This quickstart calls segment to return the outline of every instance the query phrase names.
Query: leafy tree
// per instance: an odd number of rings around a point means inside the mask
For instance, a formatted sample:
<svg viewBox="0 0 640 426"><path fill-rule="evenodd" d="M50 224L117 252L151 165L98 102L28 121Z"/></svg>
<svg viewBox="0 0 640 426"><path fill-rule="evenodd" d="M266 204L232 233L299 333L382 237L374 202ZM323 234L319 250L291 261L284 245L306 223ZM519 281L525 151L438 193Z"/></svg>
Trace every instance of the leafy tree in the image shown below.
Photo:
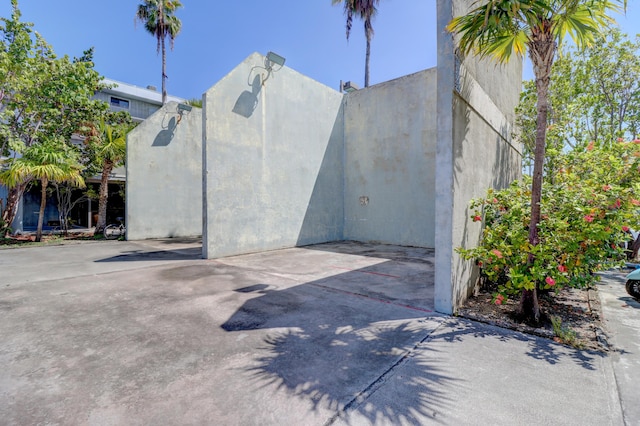
<svg viewBox="0 0 640 426"><path fill-rule="evenodd" d="M550 111L546 145L545 176L553 178L556 168L554 157L564 150L586 145L592 141L597 145L604 146L614 144L619 138L632 140L637 138L640 122L640 38L631 41L616 28L610 28L592 47L579 51L571 47L565 48L553 65L549 90ZM517 111L518 123L526 149L525 161L528 165L532 160L536 120L535 83L529 80L525 85Z"/></svg>
<svg viewBox="0 0 640 426"><path fill-rule="evenodd" d="M549 104L549 86L551 79L551 68L556 57L558 44L569 33L578 48L591 45L600 29L610 22L609 11L618 9L622 2L626 8L626 0L490 0L472 9L468 14L454 18L446 29L458 35L458 48L463 55L474 52L480 56L490 56L503 63L510 60L512 53L521 56L528 52L534 70L537 100L535 149L531 196L531 212L528 233L529 244L528 264L534 268L536 248L540 241L539 234L546 133ZM537 293L538 286L543 286L542 281L533 286L523 288L519 312L538 323L540 315Z"/></svg>
<svg viewBox="0 0 640 426"><path fill-rule="evenodd" d="M12 0L13 11L11 19L1 18L0 33L0 145L3 155L10 155L9 166L31 147L45 140L70 140L72 134L78 130L79 123L90 120L108 107L105 103L92 99L95 92L102 88L101 77L93 68L91 49L85 52L82 57L72 60L66 56L58 58L50 47L32 28L32 24L22 22L17 0ZM2 221L7 224L13 223L18 203L29 181L25 180L11 187L2 214Z"/></svg>
<svg viewBox="0 0 640 426"><path fill-rule="evenodd" d="M24 144L12 126L15 116L22 112L14 107L24 91L28 90L33 85L28 77L30 69L36 70L34 62L28 53L35 51L32 36L32 24L24 23L20 21L21 14L18 8L17 0L12 0L13 11L10 19L0 17L0 80L0 157L5 156L22 148ZM11 189L2 210L0 221L3 225L0 231L0 238L5 235L15 216L16 208L25 186L21 184Z"/></svg>
<svg viewBox="0 0 640 426"><path fill-rule="evenodd" d="M0 173L0 182L10 187L34 180L39 180L41 187L41 200L36 237L36 241L41 241L42 231L47 195L47 189L49 182L70 182L79 187L84 187L84 181L81 176L82 167L78 160L78 153L67 145L64 139L58 137L54 139L46 139L40 143L34 144L25 149L23 156L13 161L8 169Z"/></svg>
<svg viewBox="0 0 640 426"><path fill-rule="evenodd" d="M169 36L170 46L173 50L174 41L181 29L181 22L174 14L176 10L182 6L181 2L177 0L144 0L144 2L138 5L136 16L136 20L144 23L145 29L157 39L157 51L162 53L162 103L165 104L167 99L166 84L166 56L165 39Z"/></svg>
<svg viewBox="0 0 640 426"><path fill-rule="evenodd" d="M87 174L92 176L99 172L101 176L98 194L98 219L94 232L99 232L106 226L107 214L107 205L109 193L109 177L114 168L119 167L124 164L127 148L127 133L135 126L130 114L125 111L116 112L108 111L96 122L83 124L82 133L85 137L85 157L88 163Z"/></svg>
<svg viewBox="0 0 640 426"><path fill-rule="evenodd" d="M370 52L371 42L374 32L372 22L377 13L380 0L332 0L333 5L343 3L344 8L344 12L346 16L346 38L349 39L354 16L363 20L366 40L365 72L364 81L364 86L369 87L369 74Z"/></svg>
<svg viewBox="0 0 640 426"><path fill-rule="evenodd" d="M33 45L31 37L31 24L19 22L21 14L17 6L17 0L12 0L13 10L12 19L1 18L0 37L0 123L4 123L0 127L0 155L8 155L10 149L18 142L5 123L13 114L9 106L14 97L19 96L25 86L29 86L29 82L24 76L30 64L28 54Z"/></svg>
<svg viewBox="0 0 640 426"><path fill-rule="evenodd" d="M100 130L105 126L110 126L114 131L122 133L120 129L131 129L134 125L130 113L126 111L118 111L102 110L97 112L95 122L82 123L77 132L79 136L84 136L84 143L76 146L80 153L80 160L83 166L83 178L91 178L97 174L101 174L101 183L98 193L90 188L80 195L75 187L68 182L58 183L53 183L54 190L58 204L62 228L66 232L70 223L69 215L75 206L90 199L99 200L99 217L102 217L103 225L95 229L102 230L106 221L106 215L108 188L108 179L113 169L124 164L126 138L117 142L114 147L113 138L105 137Z"/></svg>

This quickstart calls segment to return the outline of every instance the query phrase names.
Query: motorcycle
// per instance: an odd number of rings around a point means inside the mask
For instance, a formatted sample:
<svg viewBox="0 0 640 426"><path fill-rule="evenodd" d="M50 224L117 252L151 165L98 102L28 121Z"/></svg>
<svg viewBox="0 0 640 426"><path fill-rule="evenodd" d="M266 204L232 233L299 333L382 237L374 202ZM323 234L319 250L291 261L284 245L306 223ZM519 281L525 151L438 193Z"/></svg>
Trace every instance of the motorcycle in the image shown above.
<svg viewBox="0 0 640 426"><path fill-rule="evenodd" d="M626 276L627 281L625 286L627 293L637 300L640 300L640 268L633 271Z"/></svg>

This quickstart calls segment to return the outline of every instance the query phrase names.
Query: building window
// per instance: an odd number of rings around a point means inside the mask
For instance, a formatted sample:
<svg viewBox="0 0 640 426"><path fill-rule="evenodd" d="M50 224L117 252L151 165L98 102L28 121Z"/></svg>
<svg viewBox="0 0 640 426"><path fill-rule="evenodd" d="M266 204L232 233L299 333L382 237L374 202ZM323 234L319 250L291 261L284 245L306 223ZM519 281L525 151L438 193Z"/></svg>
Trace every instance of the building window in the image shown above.
<svg viewBox="0 0 640 426"><path fill-rule="evenodd" d="M127 109L129 109L129 101L120 98L114 97L110 97L110 102L111 106Z"/></svg>

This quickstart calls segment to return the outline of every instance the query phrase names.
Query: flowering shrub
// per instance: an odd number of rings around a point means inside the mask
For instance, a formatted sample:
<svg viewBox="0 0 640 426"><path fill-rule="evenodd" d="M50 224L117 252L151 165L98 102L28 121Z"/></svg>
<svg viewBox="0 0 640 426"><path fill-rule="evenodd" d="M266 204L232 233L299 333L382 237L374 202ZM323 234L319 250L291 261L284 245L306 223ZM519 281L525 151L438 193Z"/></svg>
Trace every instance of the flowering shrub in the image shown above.
<svg viewBox="0 0 640 426"><path fill-rule="evenodd" d="M531 178L526 177L502 190L489 190L485 198L471 200L472 221L483 221L484 227L480 246L470 249L457 249L463 258L476 261L482 273L497 289L493 299L496 304L502 304L506 298L527 290L559 289L565 286L578 287L589 286L595 279L594 272L607 268L624 259L623 243L630 240L629 229L640 229L639 217L640 193L640 144L619 142L604 148L590 144L585 148L559 155L556 161L557 171L555 176L546 176L543 188L541 211L542 219L539 225L539 244L534 246L529 243L530 197Z"/></svg>

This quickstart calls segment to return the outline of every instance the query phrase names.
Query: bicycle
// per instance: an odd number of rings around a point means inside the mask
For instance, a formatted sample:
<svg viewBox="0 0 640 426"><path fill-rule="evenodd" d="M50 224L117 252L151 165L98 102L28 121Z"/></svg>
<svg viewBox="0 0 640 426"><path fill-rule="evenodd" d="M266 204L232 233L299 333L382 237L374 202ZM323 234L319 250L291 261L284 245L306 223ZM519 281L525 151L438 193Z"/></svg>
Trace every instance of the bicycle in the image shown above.
<svg viewBox="0 0 640 426"><path fill-rule="evenodd" d="M117 239L125 236L126 232L126 228L123 221L123 217L119 217L115 218L121 223L119 225L113 224L108 225L104 228L103 232L105 239L110 240Z"/></svg>

